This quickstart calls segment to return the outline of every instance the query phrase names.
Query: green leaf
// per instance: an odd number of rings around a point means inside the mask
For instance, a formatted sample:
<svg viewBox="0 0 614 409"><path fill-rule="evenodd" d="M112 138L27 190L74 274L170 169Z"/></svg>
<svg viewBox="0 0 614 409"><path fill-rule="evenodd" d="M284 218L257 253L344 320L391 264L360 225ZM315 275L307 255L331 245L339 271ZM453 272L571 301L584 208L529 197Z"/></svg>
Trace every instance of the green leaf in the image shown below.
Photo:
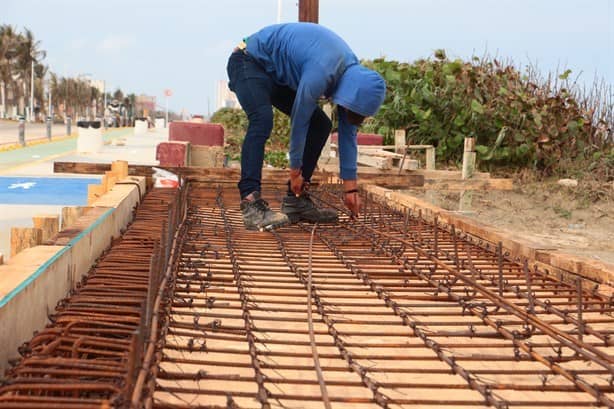
<svg viewBox="0 0 614 409"><path fill-rule="evenodd" d="M472 111L477 113L482 114L484 113L484 109L483 105L479 103L476 99L473 99L471 103L471 107Z"/></svg>
<svg viewBox="0 0 614 409"><path fill-rule="evenodd" d="M477 152L481 155L485 155L488 151L489 148L487 146L483 145L476 145L475 148L476 152Z"/></svg>
<svg viewBox="0 0 614 409"><path fill-rule="evenodd" d="M565 73L560 74L558 78L562 80L566 80L572 72L572 70L568 69L563 72Z"/></svg>

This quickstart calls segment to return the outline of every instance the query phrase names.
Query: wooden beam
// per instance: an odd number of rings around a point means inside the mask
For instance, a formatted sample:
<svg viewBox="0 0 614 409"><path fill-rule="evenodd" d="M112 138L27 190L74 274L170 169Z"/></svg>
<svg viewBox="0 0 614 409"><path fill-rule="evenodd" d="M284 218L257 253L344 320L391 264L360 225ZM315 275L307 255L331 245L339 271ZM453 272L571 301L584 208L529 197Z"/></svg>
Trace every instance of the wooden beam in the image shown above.
<svg viewBox="0 0 614 409"><path fill-rule="evenodd" d="M12 257L27 248L33 247L41 244L42 240L42 230L38 228L26 228L12 227L11 230L11 236L10 241L11 246L10 253Z"/></svg>
<svg viewBox="0 0 614 409"><path fill-rule="evenodd" d="M456 180L425 179L423 188L426 189L457 191L489 190L513 190L513 180L504 178L478 179Z"/></svg>
<svg viewBox="0 0 614 409"><path fill-rule="evenodd" d="M58 233L59 229L59 215L40 214L33 217L33 224L35 228L41 229L42 233L41 239L43 243L50 239Z"/></svg>
<svg viewBox="0 0 614 409"><path fill-rule="evenodd" d="M299 0L299 22L304 22L319 23L319 0Z"/></svg>
<svg viewBox="0 0 614 409"><path fill-rule="evenodd" d="M360 164L370 166L375 168L384 170L391 169L393 165L393 159L390 157L385 157L382 155L370 154L372 153L366 154L362 152L358 152L357 163Z"/></svg>
<svg viewBox="0 0 614 409"><path fill-rule="evenodd" d="M240 178L240 169L232 168L212 168L160 167L194 181L225 183L237 183ZM386 173L378 172L362 172L366 168L362 167L358 174L359 181L365 183L369 182L384 186L391 186L405 188L422 186L424 182L424 176L419 174L408 174L398 175L398 171ZM54 162L54 173L101 174L111 169L111 164L106 163L58 162ZM262 169L263 184L285 184L289 176L288 171L283 169ZM128 165L128 175L151 177L153 172L152 166L142 165ZM321 171L315 171L311 182L318 183L326 182L335 177L339 167L331 172Z"/></svg>

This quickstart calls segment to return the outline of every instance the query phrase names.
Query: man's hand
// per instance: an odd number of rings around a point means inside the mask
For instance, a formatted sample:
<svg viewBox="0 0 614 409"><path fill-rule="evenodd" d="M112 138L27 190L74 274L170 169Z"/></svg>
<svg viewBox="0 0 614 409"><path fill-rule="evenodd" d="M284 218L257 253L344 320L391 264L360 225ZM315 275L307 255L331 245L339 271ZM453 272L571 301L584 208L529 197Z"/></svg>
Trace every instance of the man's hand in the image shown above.
<svg viewBox="0 0 614 409"><path fill-rule="evenodd" d="M292 191L296 196L300 195L303 189L304 180L302 176L302 172L301 169L290 169L290 187Z"/></svg>
<svg viewBox="0 0 614 409"><path fill-rule="evenodd" d="M343 198L346 206L350 211L353 218L358 217L360 210L361 205L360 196L358 192L358 186L356 180L344 180L344 194Z"/></svg>

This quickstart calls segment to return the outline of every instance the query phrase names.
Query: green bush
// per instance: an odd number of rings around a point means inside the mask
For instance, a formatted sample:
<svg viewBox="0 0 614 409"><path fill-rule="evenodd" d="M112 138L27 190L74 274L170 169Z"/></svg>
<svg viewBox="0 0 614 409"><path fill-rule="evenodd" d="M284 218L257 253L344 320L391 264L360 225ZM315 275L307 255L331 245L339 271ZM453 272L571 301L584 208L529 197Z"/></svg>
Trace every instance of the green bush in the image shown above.
<svg viewBox="0 0 614 409"><path fill-rule="evenodd" d="M248 122L245 112L241 109L221 108L212 115L210 122L219 123L223 125L225 129L226 151L229 156L234 159L239 159L244 136L247 130ZM269 139L265 148L265 160L270 164L277 167L287 167L286 153L289 147L290 122L289 117L274 108L274 125Z"/></svg>
<svg viewBox="0 0 614 409"><path fill-rule="evenodd" d="M571 172L570 163L576 163L581 168L587 162L607 165L609 159L594 158L595 154L610 157L612 149L611 118L595 118L594 111L583 109L570 91L563 87L554 89L548 84L538 85L511 66L504 66L496 60L491 61L475 58L470 62L448 59L443 50L438 50L433 60L419 60L411 64L381 59L364 62L368 66L381 73L387 81L387 96L378 114L364 126L365 130L382 134L386 137L386 143L391 143L394 129L405 129L412 144L434 144L437 148L438 160L458 163L462 157L464 137L475 137L478 157L483 168L503 167L517 169L529 167L540 171L545 175L556 173L563 174ZM567 71L558 78L564 82L571 71ZM600 111L611 116L611 110Z"/></svg>

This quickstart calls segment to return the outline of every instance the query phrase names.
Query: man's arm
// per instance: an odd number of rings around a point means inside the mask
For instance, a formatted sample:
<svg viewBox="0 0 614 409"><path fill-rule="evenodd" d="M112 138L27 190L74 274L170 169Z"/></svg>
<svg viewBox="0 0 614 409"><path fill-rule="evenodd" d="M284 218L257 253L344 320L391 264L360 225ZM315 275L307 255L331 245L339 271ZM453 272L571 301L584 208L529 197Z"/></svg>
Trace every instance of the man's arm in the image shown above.
<svg viewBox="0 0 614 409"><path fill-rule="evenodd" d="M358 152L357 143L357 127L349 123L346 110L338 105L338 116L339 120L338 129L338 147L340 167L340 176L343 181L344 187L344 203L352 213L356 217L360 211L360 199L358 194L357 171L357 156Z"/></svg>

